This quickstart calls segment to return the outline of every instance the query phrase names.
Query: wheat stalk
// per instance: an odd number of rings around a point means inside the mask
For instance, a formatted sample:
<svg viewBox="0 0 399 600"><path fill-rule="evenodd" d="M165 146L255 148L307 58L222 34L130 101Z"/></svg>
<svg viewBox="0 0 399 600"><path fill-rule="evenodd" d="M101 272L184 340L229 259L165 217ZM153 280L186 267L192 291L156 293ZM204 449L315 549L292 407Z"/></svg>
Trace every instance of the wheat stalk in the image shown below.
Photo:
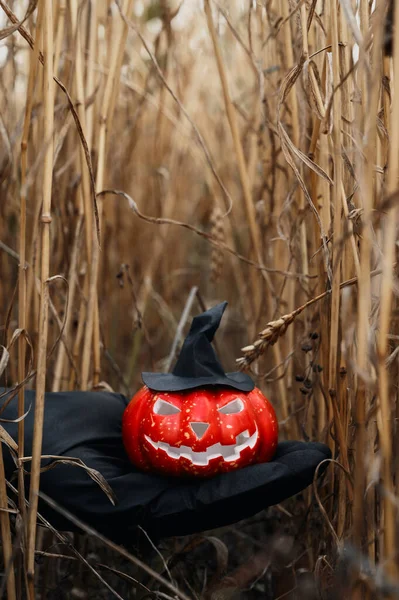
<svg viewBox="0 0 399 600"><path fill-rule="evenodd" d="M269 322L265 328L258 334L258 338L251 344L240 349L245 356L235 359L242 369L247 368L265 352L268 347L274 345L280 337L284 336L288 328L305 309L325 298L331 295L331 289L318 295L288 314L282 315L279 319ZM349 280L340 283L339 290L358 284L358 278L354 277ZM371 277L375 277L381 274L382 270L375 270L370 273Z"/></svg>

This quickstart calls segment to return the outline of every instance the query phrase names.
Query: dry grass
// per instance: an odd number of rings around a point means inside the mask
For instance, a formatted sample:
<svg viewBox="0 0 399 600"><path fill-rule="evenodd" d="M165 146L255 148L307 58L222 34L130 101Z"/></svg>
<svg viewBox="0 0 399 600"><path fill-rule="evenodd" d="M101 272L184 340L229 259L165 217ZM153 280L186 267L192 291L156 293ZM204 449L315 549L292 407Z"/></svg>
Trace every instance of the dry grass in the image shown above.
<svg viewBox="0 0 399 600"><path fill-rule="evenodd" d="M139 387L141 370L162 369L181 340L180 317L185 308L193 313L227 298L230 308L216 343L227 367L248 368L277 409L283 437L326 441L335 453L318 506L310 490L300 502L304 551L287 563L294 576L288 585L301 591L296 569L312 573L314 597L324 597L330 588L347 598L397 597L384 580L399 584L397 502L399 467L395 442L398 418L397 207L399 140L399 94L393 86L399 79L399 44L384 24L389 1L311 0L226 1L156 0L4 2L0 1L0 44L0 328L10 357L2 379L10 386L24 381L38 393L30 509L27 515L21 466L19 482L19 509L29 542L27 582L33 599L36 518L44 391L108 386L129 395ZM9 513L2 511L0 521L6 565L12 555ZM17 598L19 586L11 574L7 580L8 599ZM0 450L0 507L6 507L5 491ZM23 457L23 424L20 420L19 457ZM19 415L25 412L22 386L18 398ZM383 51L393 42L393 58ZM279 597L295 597L286 588Z"/></svg>

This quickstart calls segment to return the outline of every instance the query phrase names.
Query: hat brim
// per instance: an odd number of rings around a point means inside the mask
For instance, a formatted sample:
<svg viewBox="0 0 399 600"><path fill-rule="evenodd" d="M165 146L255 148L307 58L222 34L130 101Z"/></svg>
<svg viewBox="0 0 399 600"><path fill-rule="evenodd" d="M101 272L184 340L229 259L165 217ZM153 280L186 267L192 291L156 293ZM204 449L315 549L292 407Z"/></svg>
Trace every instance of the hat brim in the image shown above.
<svg viewBox="0 0 399 600"><path fill-rule="evenodd" d="M249 392L253 390L255 386L251 378L244 373L240 372L226 373L225 375L193 378L177 376L171 373L158 373L144 372L142 375L142 380L147 387L155 391L162 391L166 392L181 391L205 387L220 386L232 388L244 392Z"/></svg>

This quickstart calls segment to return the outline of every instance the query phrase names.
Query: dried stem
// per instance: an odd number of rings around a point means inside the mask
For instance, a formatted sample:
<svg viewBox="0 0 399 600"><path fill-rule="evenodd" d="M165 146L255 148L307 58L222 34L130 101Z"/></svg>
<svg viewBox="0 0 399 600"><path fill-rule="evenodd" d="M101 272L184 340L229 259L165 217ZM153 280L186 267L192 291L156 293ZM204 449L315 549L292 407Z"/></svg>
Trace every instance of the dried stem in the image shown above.
<svg viewBox="0 0 399 600"><path fill-rule="evenodd" d="M84 340L81 387L86 390L88 386L91 350L93 344L94 362L93 386L98 383L100 374L100 346L99 323L97 292L97 284L99 272L100 249L94 236L92 236L91 267L88 303L90 308L88 312ZM112 41L112 50L109 68L100 113L100 125L98 135L98 159L96 181L96 191L101 191L104 187L106 159L106 137L110 103L113 89L119 79L118 65L121 65L119 57L124 51L128 30L127 24L121 19L118 26L117 39ZM132 0L125 0L124 7L124 13L130 14L132 6ZM100 222L101 221L102 207L100 202L99 209Z"/></svg>
<svg viewBox="0 0 399 600"><path fill-rule="evenodd" d="M2 541L2 549L4 564L4 570L7 575L7 600L17 600L16 589L15 573L13 561L13 548L10 527L10 514L4 510L0 510L0 526ZM3 456L3 445L0 441L0 509L8 509L8 499L5 481L5 474Z"/></svg>
<svg viewBox="0 0 399 600"><path fill-rule="evenodd" d="M392 471L392 451L393 433L392 414L393 410L387 361L389 350L389 341L388 337L391 327L391 318L393 298L393 284L395 255L397 242L397 220L398 208L394 206L388 210L384 220L382 274L379 316L379 330L377 342L379 386L379 402L380 418L379 423L380 437L383 454L383 484L388 492L384 497L384 514L383 541L384 555L387 562L388 572L393 576L397 575L396 550L396 539L395 532L396 522L393 503L390 496L393 492ZM393 92L391 115L392 120L395 125L392 129L389 150L389 163L387 181L387 194L395 192L398 186L399 164L398 160L399 152L399 130L398 123L394 121L399 113L399 91L395 85ZM399 82L399 43L396 36L394 40L393 69L394 80ZM395 29L399 31L399 11L397 5L395 11ZM378 62L378 55L373 58Z"/></svg>
<svg viewBox="0 0 399 600"><path fill-rule="evenodd" d="M36 396L32 453L32 465L30 483L28 526L28 551L27 562L30 600L34 600L34 566L36 531L36 523L40 477L40 468L43 428L46 376L46 362L48 331L48 315L49 293L47 281L49 277L50 267L50 237L53 152L54 110L53 53L53 9L51 0L41 0L43 11L43 48L44 64L43 87L43 139L46 146L43 166L41 228L41 282L40 317L37 373L36 384Z"/></svg>
<svg viewBox="0 0 399 600"><path fill-rule="evenodd" d="M259 232L255 217L255 212L252 198L250 181L249 181L243 149L240 137L236 113L233 105L231 101L227 77L213 21L212 12L210 4L210 0L205 0L204 5L208 27L211 37L223 92L226 113L228 120L234 145L244 198L246 213L248 221L254 253L257 259L261 264L263 263L261 249ZM259 311L259 296L258 299L254 299L255 305L255 309ZM270 277L267 282L270 284Z"/></svg>
<svg viewBox="0 0 399 600"><path fill-rule="evenodd" d="M27 98L21 144L21 184L20 207L19 253L18 306L18 326L21 331L25 331L27 327L27 315L28 311L27 298L27 272L28 266L26 252L27 229L26 225L27 201L27 184L26 179L28 167L27 160L28 143L34 96L34 91L38 66L39 49L42 32L42 22L43 4L40 3L37 16L36 35L37 44L34 51L30 56ZM26 347L26 336L20 335L18 341L18 378L19 384L25 380ZM23 519L26 534L26 526L25 487L23 474L21 466L18 475L19 505ZM22 418L18 425L18 456L20 460L24 455L24 422ZM22 385L18 393L18 418L25 414L24 388Z"/></svg>

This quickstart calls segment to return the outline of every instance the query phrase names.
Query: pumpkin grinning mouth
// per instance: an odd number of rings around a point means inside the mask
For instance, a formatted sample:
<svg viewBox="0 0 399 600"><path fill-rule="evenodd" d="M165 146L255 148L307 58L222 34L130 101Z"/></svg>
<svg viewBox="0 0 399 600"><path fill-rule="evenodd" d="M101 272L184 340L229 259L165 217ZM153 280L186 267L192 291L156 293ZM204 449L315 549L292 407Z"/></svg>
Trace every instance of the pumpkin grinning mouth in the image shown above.
<svg viewBox="0 0 399 600"><path fill-rule="evenodd" d="M249 448L253 449L258 439L258 432L257 428L251 436L248 430L243 431L237 436L234 444L228 445L224 445L217 443L210 446L203 452L198 452L194 451L188 446L183 445L179 447L172 446L164 442L155 442L149 436L145 435L145 439L157 450L163 450L171 458L177 460L184 457L197 466L207 466L210 460L221 457L227 462L232 462L239 459L241 453L244 449Z"/></svg>

